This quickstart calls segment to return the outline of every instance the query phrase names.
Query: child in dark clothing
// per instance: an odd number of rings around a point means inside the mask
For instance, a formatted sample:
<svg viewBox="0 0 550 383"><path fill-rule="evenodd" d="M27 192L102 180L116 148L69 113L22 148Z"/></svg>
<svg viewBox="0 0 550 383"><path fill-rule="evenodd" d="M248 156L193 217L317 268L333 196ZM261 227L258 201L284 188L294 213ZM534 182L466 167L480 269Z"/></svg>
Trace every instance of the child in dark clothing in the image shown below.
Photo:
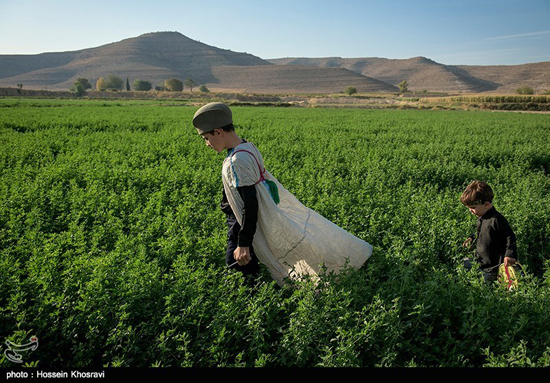
<svg viewBox="0 0 550 383"><path fill-rule="evenodd" d="M507 266L513 266L517 261L516 237L506 218L499 213L492 204L494 195L492 189L487 183L478 181L473 181L467 187L462 194L461 201L469 209L471 213L478 217L476 234L469 236L463 244L464 247L470 247L475 240L476 246L475 257L485 281L490 284L497 280L499 266L503 263ZM469 259L465 259L465 268L471 268L471 264Z"/></svg>

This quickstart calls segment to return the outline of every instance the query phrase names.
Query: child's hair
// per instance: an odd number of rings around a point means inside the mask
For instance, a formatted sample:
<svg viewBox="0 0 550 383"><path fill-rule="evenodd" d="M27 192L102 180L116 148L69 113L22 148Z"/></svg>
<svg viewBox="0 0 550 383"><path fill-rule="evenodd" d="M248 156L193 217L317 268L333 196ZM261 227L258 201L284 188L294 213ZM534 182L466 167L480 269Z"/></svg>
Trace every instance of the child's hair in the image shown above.
<svg viewBox="0 0 550 383"><path fill-rule="evenodd" d="M229 124L224 126L219 129L221 129L225 131L226 132L236 131L235 130L233 123L231 123Z"/></svg>
<svg viewBox="0 0 550 383"><path fill-rule="evenodd" d="M233 123L231 123L229 124L216 129L221 129L227 132L235 131L235 129ZM204 134L208 134L212 135L215 129L210 132Z"/></svg>
<svg viewBox="0 0 550 383"><path fill-rule="evenodd" d="M461 195L460 199L463 204L467 206L482 204L487 201L488 202L492 202L494 195L493 191L490 186L486 183L481 181L474 180L469 184Z"/></svg>

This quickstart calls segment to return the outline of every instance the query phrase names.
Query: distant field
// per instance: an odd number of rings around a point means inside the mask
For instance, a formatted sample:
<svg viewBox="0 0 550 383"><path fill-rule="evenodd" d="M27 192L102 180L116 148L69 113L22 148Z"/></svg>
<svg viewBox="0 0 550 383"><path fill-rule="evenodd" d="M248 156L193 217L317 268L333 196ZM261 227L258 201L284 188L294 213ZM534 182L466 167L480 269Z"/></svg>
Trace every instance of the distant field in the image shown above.
<svg viewBox="0 0 550 383"><path fill-rule="evenodd" d="M89 91L82 97L76 97L73 93L9 88L0 88L0 99L4 100L4 106L15 103L38 106L59 103L75 102L79 105L86 105L86 102L105 102L110 106L114 100L121 105L148 104L199 106L210 101L223 101L235 106L292 106L322 108L392 109L475 110L491 110L525 112L550 113L550 95L528 95L485 93L470 93L410 92L405 94L376 92L357 93L352 96L347 95L344 91L323 94L319 93L289 93L283 92L278 94L244 93L231 90L204 92L130 91L115 92L111 91Z"/></svg>
<svg viewBox="0 0 550 383"><path fill-rule="evenodd" d="M375 247L373 255L361 269L345 273L339 278L324 276L318 287L304 281L277 288L265 270L256 291L241 286L240 276L224 268L226 229L220 206L222 156L207 148L190 123L196 108L162 101L0 100L0 342L26 343L34 334L40 347L22 354L26 365L43 367L162 366L288 366L433 367L550 366L550 242L550 120L547 115L467 111L233 107L237 133L256 144L265 158L266 166L301 202ZM528 270L517 291L486 287L472 274L463 271L461 260L467 253L459 246L474 228L475 219L458 201L463 188L473 179L486 180L495 190L495 206L507 217L517 236L520 261ZM1 352L0 367L15 367Z"/></svg>

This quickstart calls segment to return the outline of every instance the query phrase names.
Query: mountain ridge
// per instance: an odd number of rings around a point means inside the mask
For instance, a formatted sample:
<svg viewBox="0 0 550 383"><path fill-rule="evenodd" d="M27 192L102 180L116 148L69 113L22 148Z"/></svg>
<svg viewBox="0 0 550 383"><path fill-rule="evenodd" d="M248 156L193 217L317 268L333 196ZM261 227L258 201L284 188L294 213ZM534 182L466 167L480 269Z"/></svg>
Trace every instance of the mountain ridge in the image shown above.
<svg viewBox="0 0 550 383"><path fill-rule="evenodd" d="M78 51L19 56L19 55L0 56L0 84L8 81L33 85L44 85L44 79L49 77L52 88L69 88L77 77L85 77L94 81L101 77L106 77L111 74L123 77L149 77L157 82L172 77L194 78L198 82L206 82L214 80L209 71L212 66L227 65L273 65L253 55L225 50L207 45L191 39L177 32L154 32L92 48L83 49ZM27 67L33 70L26 71ZM182 68L186 69L184 74Z"/></svg>
<svg viewBox="0 0 550 383"><path fill-rule="evenodd" d="M545 62L514 65L485 66L477 65L446 65L422 56L418 56L407 59L392 59L373 57L347 58L335 57L310 58L302 57L290 57L266 60L277 65L308 65L322 67L343 67L361 74L395 85L404 80L408 82L410 90L422 91L421 90L456 92L470 92L513 91L522 85L528 85L539 91L550 90L550 62Z"/></svg>
<svg viewBox="0 0 550 383"><path fill-rule="evenodd" d="M348 86L355 86L359 92L395 92L399 83L404 80L408 81L410 90L423 90L449 92L479 92L509 90L523 84L532 86L536 89L550 89L550 62L512 66L453 66L441 64L422 56L405 59L391 59L371 57L355 58L328 57L324 58L287 58L266 60L248 53L237 52L208 45L189 38L178 32L153 32L96 47L64 52L49 52L33 55L0 55L0 86L11 87L22 83L26 88L41 89L68 89L78 77L88 78L93 85L98 78L115 75L125 78L145 80L159 86L166 79L173 77L183 80L190 78L213 89L271 93L276 92L302 93L317 92L326 93L341 92Z"/></svg>

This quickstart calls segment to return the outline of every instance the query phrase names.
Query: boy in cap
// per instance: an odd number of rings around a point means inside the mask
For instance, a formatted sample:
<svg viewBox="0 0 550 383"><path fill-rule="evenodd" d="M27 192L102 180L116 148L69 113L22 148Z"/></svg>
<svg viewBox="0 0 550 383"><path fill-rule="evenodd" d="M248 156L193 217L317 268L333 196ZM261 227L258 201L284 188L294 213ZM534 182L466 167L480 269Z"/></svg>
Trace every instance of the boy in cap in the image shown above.
<svg viewBox="0 0 550 383"><path fill-rule="evenodd" d="M226 264L246 275L255 276L260 268L252 246L252 241L256 230L258 207L258 203L254 184L241 185L235 186L243 202L243 208L241 212L241 225L238 221L227 199L225 188L222 193L221 210L225 213L228 227L228 240L226 254ZM234 129L231 109L223 103L210 103L200 110L195 116L193 122L197 129L199 134L205 139L206 145L220 153L224 150L228 150L228 155L232 154L235 148L246 141L238 137Z"/></svg>
<svg viewBox="0 0 550 383"><path fill-rule="evenodd" d="M282 286L286 277L316 276L326 268L327 271L338 271L347 266L358 268L369 258L372 252L372 246L342 229L302 204L289 192L265 169L262 155L254 144L240 138L234 130L232 113L229 107L223 103L215 102L203 106L194 115L193 124L208 146L220 153L227 149L227 154L222 167L223 196L222 207L228 218L229 231L226 261L229 265L235 264L238 269L255 274L258 269L258 261L265 265L274 279Z"/></svg>
<svg viewBox="0 0 550 383"><path fill-rule="evenodd" d="M499 266L503 263L507 266L515 265L517 258L516 237L506 218L496 210L492 203L494 195L492 189L487 183L476 180L470 183L461 195L461 202L478 218L477 223L477 233L467 238L463 244L464 247L470 247L475 240L476 246L475 256L485 281L490 284L497 280ZM471 265L468 259L465 259L465 268L470 269Z"/></svg>

